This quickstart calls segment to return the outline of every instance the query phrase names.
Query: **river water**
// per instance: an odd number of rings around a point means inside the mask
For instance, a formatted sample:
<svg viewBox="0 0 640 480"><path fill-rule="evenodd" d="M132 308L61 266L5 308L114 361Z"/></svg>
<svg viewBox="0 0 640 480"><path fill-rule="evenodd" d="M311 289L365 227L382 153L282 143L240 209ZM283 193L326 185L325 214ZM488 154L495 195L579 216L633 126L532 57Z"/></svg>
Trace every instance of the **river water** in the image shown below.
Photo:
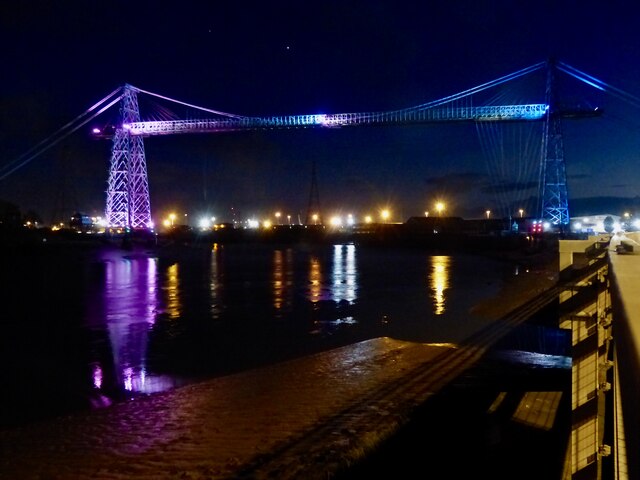
<svg viewBox="0 0 640 480"><path fill-rule="evenodd" d="M18 424L83 409L103 407L125 399L164 391L178 386L380 336L430 343L458 343L489 321L471 314L469 309L480 300L496 295L504 283L517 274L517 267L484 257L460 254L439 256L423 250L365 247L352 244L304 245L214 244L205 248L123 250L109 246L41 248L6 256L2 268L1 375L0 426Z"/></svg>

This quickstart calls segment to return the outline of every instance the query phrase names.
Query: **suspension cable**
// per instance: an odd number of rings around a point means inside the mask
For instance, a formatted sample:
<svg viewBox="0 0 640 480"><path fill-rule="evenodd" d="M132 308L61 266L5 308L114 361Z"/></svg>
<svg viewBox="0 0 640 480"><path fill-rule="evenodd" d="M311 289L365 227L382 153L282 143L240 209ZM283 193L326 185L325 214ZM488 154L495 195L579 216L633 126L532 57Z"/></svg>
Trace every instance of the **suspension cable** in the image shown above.
<svg viewBox="0 0 640 480"><path fill-rule="evenodd" d="M463 98L493 87L528 74L538 70L545 66L546 62L541 62L499 78L458 93L419 105L398 111L407 111L432 108L439 105Z"/></svg>
<svg viewBox="0 0 640 480"><path fill-rule="evenodd" d="M61 132L73 125L77 121L78 121L98 107L114 95L121 91L122 87L118 87L118 88L102 99L95 104L77 117L66 124L53 134L48 137L40 142L36 145L21 155L17 160L29 154L40 146L53 138ZM115 100L117 101L121 99L121 95ZM113 105L114 102L109 105Z"/></svg>
<svg viewBox="0 0 640 480"><path fill-rule="evenodd" d="M579 80L599 90L614 94L616 96L621 99L626 101L631 104L640 107L640 98L594 77L583 72L574 67L562 62L558 62L558 69Z"/></svg>
<svg viewBox="0 0 640 480"><path fill-rule="evenodd" d="M67 137L92 120L121 100L121 95L113 100L108 104L69 131L65 133L47 145L44 146L30 156L0 175L0 181L3 180L11 174L54 146ZM5 170L20 159L16 159L2 169ZM61 129L55 134L49 137L50 138L54 137L59 132L63 129ZM26 155L23 155L18 158L22 158ZM33 151L35 147L29 151ZM39 145L43 143L42 141Z"/></svg>
<svg viewBox="0 0 640 480"><path fill-rule="evenodd" d="M153 96L169 101L189 107L227 117L232 118L241 119L246 117L240 115L228 113L202 107L184 102L168 97L148 91L140 89L129 84L128 87L134 89L135 91Z"/></svg>

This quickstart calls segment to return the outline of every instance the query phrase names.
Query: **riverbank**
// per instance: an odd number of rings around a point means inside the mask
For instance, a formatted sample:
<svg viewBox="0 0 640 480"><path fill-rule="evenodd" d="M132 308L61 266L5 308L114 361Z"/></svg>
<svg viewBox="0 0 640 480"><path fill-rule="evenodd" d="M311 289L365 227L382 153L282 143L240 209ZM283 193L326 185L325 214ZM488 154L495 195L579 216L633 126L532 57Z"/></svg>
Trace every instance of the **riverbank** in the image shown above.
<svg viewBox="0 0 640 480"><path fill-rule="evenodd" d="M557 357L541 354L531 354L532 363L518 362L519 352L503 349L514 348L508 340L488 352L479 362L418 408L404 425L369 455L337 475L334 480L364 480L379 476L385 478L405 478L428 477L460 479L477 478L537 480L541 479L564 478L569 443L571 404L571 363L569 357ZM548 241L544 247L531 251L502 252L499 258L522 268L520 273L495 296L484 300L472 307L471 312L495 321L556 284L559 276L558 267L559 263L557 245ZM514 421L515 413L525 397L526 392L556 392L560 401L556 408L550 428L541 428ZM564 342L570 347L568 336Z"/></svg>
<svg viewBox="0 0 640 480"><path fill-rule="evenodd" d="M226 468L226 461L232 464L229 468L238 466L243 461L240 457L230 452L227 457L219 457L215 466L208 467L212 471L208 473L204 470L198 470L199 466L205 464L208 453L204 452L206 449L200 450L200 445L197 440L207 441L205 437L210 433L201 431L198 426L198 422L190 423L191 427L195 430L193 432L189 429L180 429L180 421L189 421L191 413L189 409L183 410L179 419L170 417L171 422L162 429L158 430L152 421L151 417L147 416L148 411L145 409L150 405L159 405L152 401L142 398L138 398L130 402L126 402L118 405L113 405L113 408L99 410L91 413L75 414L68 417L66 415L62 420L51 422L42 423L48 425L56 424L60 430L55 434L60 436L58 440L49 438L47 441L52 444L68 445L64 442L71 442L72 446L70 448L72 451L76 447L80 452L86 447L81 444L77 444L74 448L73 439L66 438L70 431L76 428L75 421L80 418L88 423L86 433L91 438L92 433L95 437L95 431L103 431L112 432L118 434L117 426L109 426L112 421L119 425L126 424L131 421L135 425L139 432L144 432L141 439L137 440L135 436L128 440L130 448L134 448L133 454L130 452L123 455L123 458L129 456L129 466L139 472L146 471L145 468L157 468L161 469L167 467L171 473L169 477L179 475L186 471L195 478L205 478L209 475L215 478L225 478L222 476L217 476L213 473L215 469L222 469L221 472ZM282 421L278 419L273 405L267 402L263 404L251 405L250 409L246 412L240 415L246 423L235 423L231 412L236 402L231 402L231 404L223 404L220 411L209 411L211 418L209 421L214 423L206 424L212 429L222 429L216 432L216 442L221 442L224 444L229 444L229 448L252 448L256 448L252 442L260 441L259 435L263 430L265 434L274 435L274 423L282 425ZM224 395L231 395L238 402L250 401L244 397L250 397L257 394L254 390L256 385L265 387L267 392L272 392L270 383L261 382L257 384L254 380L250 380L245 386L242 382L238 383L234 380L231 388L224 386L212 387L210 382L204 382L204 383L178 389L181 393L162 393L157 396L159 403L169 401L169 404L161 404L164 405L157 413L152 407L154 418L161 417L163 412L173 412L177 409L181 409L187 405L195 406L193 402L197 403L195 410L197 411L202 405L210 405L210 402L216 402L221 401L228 397ZM369 357L370 362L363 364L355 364L353 369L348 368L344 368L334 371L327 371L326 383L323 388L328 392L334 391L338 376L342 375L346 375L345 380L346 384L350 384L356 381L365 381L361 375L366 374L367 370L361 368L367 365L377 368L385 367L389 369L389 373L402 373L403 366L398 363L396 356L383 349L379 353L369 352L373 355ZM446 412L450 412L452 416L448 418L450 423L458 417L467 419L469 421L464 421L458 425L456 432L462 437L469 436L469 446L471 447L472 443L471 438L477 438L477 435L481 435L481 430L476 430L473 424L469 418L461 415L461 411L475 412L478 405L486 405L485 390L467 390L463 391L460 395L456 395L455 397L470 403L465 406L461 406L462 410L455 409L451 411L446 410ZM513 258L501 257L503 261L522 266L525 270L540 261L542 257L536 256L532 256L533 252L522 252L519 258L514 255ZM304 362L305 367L300 369L291 384L296 385L298 378L302 379L306 382L308 379L305 375L316 370L313 370L323 362L318 362L319 356L313 355L304 357ZM63 302L66 306L74 305L73 300L76 296L76 293L83 291L80 289L70 293L67 285L63 285L64 282L60 282L59 288L55 291L56 295L52 295L52 300L60 301L61 298L68 298L69 302ZM200 251L199 247L185 246L174 244L170 249L162 253L161 256L171 256L177 253L181 255L186 252ZM352 355L354 350L362 349L362 345L371 345L371 343L360 343L355 341L340 351L347 351L352 353L344 354L346 360L338 363L344 367L345 363L351 362L355 357ZM105 463L105 470L97 473L96 478L117 478L120 474L124 475L124 459L123 462L118 468L122 467L122 473L119 469L115 474L111 469L113 464L109 463ZM59 333L57 338L58 342L51 346L58 350L70 350L77 351L76 345L72 345L68 343L69 336ZM341 451L341 446L348 445L350 441L348 428L344 433L340 428L336 428L336 441L338 441L336 448ZM177 322L168 320L164 322L163 318L154 316L155 325L154 327L157 334L162 335L163 331L162 328L168 328L176 325ZM168 448L171 454L175 454L176 466L168 466L162 462L163 459L158 458L161 454L167 451ZM500 303L502 309L508 309L509 303L515 302L514 298L503 299L499 296L492 299L488 302L489 307L496 303ZM331 455L318 458L303 457L311 463L306 466L313 470L314 462L322 462L327 460L330 456ZM110 248L116 248L125 258L130 259L135 263L137 256L130 253L126 250L111 246ZM193 450L180 450L178 444L182 441L190 442L189 438L193 439L192 445ZM503 361L493 366L490 370L494 374L497 372L503 372L507 370ZM55 265L69 272L73 265L69 263L56 260ZM79 249L73 247L65 250L72 255L65 258L74 258L76 252L82 251L85 252L91 252L91 250ZM536 282L532 280L538 278L533 276L533 270L528 270L531 274L521 278L524 280L531 281L535 288L539 287ZM296 405L301 402L313 402L320 398L317 394L310 394L309 398L295 402ZM104 462L110 461L106 457L105 453L98 448L92 451L97 458L101 458L105 457ZM377 263L379 257L376 250L369 250L365 248L364 251L369 254L374 253L374 255L367 255L376 261L372 263ZM486 310L487 319L487 324L491 322L490 318L499 314L499 311L493 310ZM521 373L524 373L532 371L529 367L523 368L515 368L520 373L512 375L512 378L519 377ZM232 436L236 434L240 436L240 440L234 440L241 443L245 441L249 443L245 445L233 445ZM52 251L53 244L49 243L41 252L56 252L55 247ZM388 416L390 411L388 405L377 411L387 414L381 416L385 418ZM145 264L154 262L146 262L147 258L151 258L157 251L156 249L149 249L148 257L144 257ZM240 347L235 343L233 347L227 347L229 354L233 354ZM422 430L420 435L424 436L424 432L430 432L426 435L431 435L430 425L431 421L427 422L426 430ZM124 291L133 292L135 288L120 289L114 290L114 293L123 293ZM453 397L449 397L451 401L445 401L444 406L457 404ZM25 459L30 457L26 456L33 454L33 451L30 452L27 445L24 453ZM154 291L164 291L160 284L154 284ZM112 410L115 412L120 412L120 414L114 414L115 416L110 418L106 412ZM366 428L371 428L372 436L375 431L374 424L365 424ZM434 409L443 413L445 412L442 406L435 405ZM231 415L231 418L226 418L227 423L223 424L220 416L227 416ZM140 291L144 293L142 299L147 299L145 292L150 291L146 287ZM453 423L448 425L446 421L441 426L446 429L447 425L453 429ZM124 342L120 340L112 345L119 346L124 345ZM99 267L94 273L97 275L102 275L102 271ZM379 276L370 274L366 276L370 280ZM123 414L121 409L125 409L126 413L125 418L117 415ZM412 348L420 349L420 344L414 343ZM285 399L282 403L286 406L292 404ZM73 457L69 463L72 467L75 461L75 457ZM191 324L200 327L206 324L204 322L196 324ZM198 403L201 398L209 398L203 403ZM172 432L168 441L165 435L168 432ZM140 304L140 297L137 300L133 299L135 304ZM34 368L40 368L42 365L34 363ZM226 450L222 449L217 454L223 455ZM330 358L337 350L332 352L327 352ZM477 378L491 378L485 374ZM107 305L113 305L112 300L106 301ZM344 247L344 250L338 249L345 254L348 247ZM192 347L187 353L190 355L194 352ZM42 382L37 382L38 388L42 388ZM222 378L236 378L234 374L233 376L219 377ZM140 453L136 448L147 449ZM175 331L165 330L166 333L176 333ZM326 268L325 272L332 272L331 268ZM361 400L353 400L354 404L358 404ZM64 418L72 418L66 424ZM423 272L420 277L414 277L422 279L425 277ZM109 265L117 265L117 262L110 262ZM83 271L78 265L78 274ZM278 376L274 381L279 381L282 377ZM264 344L262 335L259 343ZM183 289L185 286L183 277L183 283L180 284ZM262 428L260 422L267 422ZM14 267L20 268L19 261ZM213 327L217 327L221 325L213 323ZM136 413L141 419L136 421ZM117 445L109 447L117 450ZM318 470L321 471L322 465L318 465ZM117 330L114 329L111 334L117 333ZM433 436L437 436L441 435L433 432ZM201 397L201 392L206 392L203 397ZM136 459L132 466L131 459ZM397 418L393 421L397 421L404 420ZM464 428L468 428L467 433L464 432ZM372 458L378 454L373 452ZM61 243L60 248L66 249ZM384 249L379 252L384 255ZM37 264L37 259L34 259L34 264ZM46 330L42 330L41 335L43 335ZM209 342L209 349L213 348ZM368 257L365 254L361 259ZM95 418L100 420L94 423ZM123 279L128 277L124 276L119 278ZM519 281L514 283L522 285ZM486 383L485 380L478 380L482 382ZM118 278L116 275L110 278ZM80 288L86 288L85 284ZM509 284L506 288L512 288ZM251 378L252 374L246 374ZM174 400L166 400L167 397ZM99 434L96 438L102 438ZM50 458L40 452L46 458ZM353 456L354 461L358 457ZM143 273L148 270L142 269ZM394 346L391 350L396 351ZM71 310L67 313L73 314ZM429 405L428 409L433 411ZM444 416L438 418L443 420ZM233 431L239 429L238 433ZM308 265L305 264L305 271ZM477 269L471 272L476 273ZM383 271L388 272L388 268ZM247 285L244 282L245 278L242 285ZM271 295L271 290L269 290L269 295ZM246 333L246 328L242 330ZM20 350L24 350L24 345ZM508 365L510 370L512 365ZM255 414L255 419L251 418ZM321 424L325 424L324 419ZM367 434L367 430L362 430ZM195 442L196 446L193 446L193 442ZM32 384L35 388L36 383ZM329 275L325 278L331 278ZM68 348L62 348L63 345ZM344 411L339 408L338 411ZM228 426L223 428L224 424ZM25 302L29 299L26 297ZM500 295L504 296L504 292ZM496 298L500 301L496 302ZM47 301L47 305L51 304ZM182 323L188 324L186 321ZM389 460L393 463L393 459ZM27 438L26 443L29 443ZM222 461L222 466L219 465ZM64 479L64 476L59 477ZM332 251L335 249L328 249ZM131 262L124 262L128 264ZM25 286L27 284L25 279ZM155 305L153 309L155 312ZM334 433L328 432L332 435ZM252 450L254 454L257 453ZM163 262L157 262L160 264ZM478 306L473 308L479 308ZM16 322L16 328L18 326ZM312 362L310 365L308 362ZM144 422L142 418L144 416ZM328 438L334 438L330 436ZM108 442L106 440L100 440ZM424 456L424 452L421 454ZM59 257L55 256L56 259ZM531 295L530 291L528 294ZM392 258L397 259L397 257ZM131 285L136 285L136 283ZM314 407L314 412L316 411ZM345 281L346 284L346 276Z"/></svg>
<svg viewBox="0 0 640 480"><path fill-rule="evenodd" d="M559 280L559 264L558 239L550 238L536 250L524 249L502 252L497 255L489 254L490 258L496 258L514 266L514 275L503 286L500 292L494 297L485 299L477 304L472 308L471 313L495 320L532 298L554 286Z"/></svg>

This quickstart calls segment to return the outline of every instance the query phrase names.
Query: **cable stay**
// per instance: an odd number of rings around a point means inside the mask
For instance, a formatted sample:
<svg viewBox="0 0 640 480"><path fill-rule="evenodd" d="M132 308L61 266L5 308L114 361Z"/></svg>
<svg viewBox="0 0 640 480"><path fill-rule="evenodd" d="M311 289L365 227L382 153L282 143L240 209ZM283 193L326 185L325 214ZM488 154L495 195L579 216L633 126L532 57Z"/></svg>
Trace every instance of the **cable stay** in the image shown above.
<svg viewBox="0 0 640 480"><path fill-rule="evenodd" d="M120 101L122 97L122 87L119 87L71 121L66 124L57 131L39 143L17 158L5 165L0 170L0 180L4 179L42 154L57 144ZM81 120L116 95L119 95L83 121Z"/></svg>
<svg viewBox="0 0 640 480"><path fill-rule="evenodd" d="M546 62L541 62L491 81L472 88L465 91L423 104L405 109L399 110L396 112L404 112L423 109L428 109L451 102L466 97L473 95L480 92L529 74L542 69L546 64Z"/></svg>
<svg viewBox="0 0 640 480"><path fill-rule="evenodd" d="M583 72L563 62L558 62L556 66L561 71L575 78L592 87L604 92L609 93L618 98L625 101L633 106L640 107L640 98L625 91L609 84Z"/></svg>
<svg viewBox="0 0 640 480"><path fill-rule="evenodd" d="M125 88L129 88L138 93L142 93L185 106L199 110L229 118L239 119L246 118L240 115L233 114L219 111L191 104L178 100L155 93L148 91L140 89L131 85L126 84Z"/></svg>
<svg viewBox="0 0 640 480"><path fill-rule="evenodd" d="M515 215L519 215L521 209L529 214L534 211L534 198L536 194L538 174L540 159L540 144L541 124L537 122L519 123L483 123L477 122L476 127L482 153L486 160L485 165L488 178L488 188L493 194L496 203L491 209L495 215L504 218Z"/></svg>

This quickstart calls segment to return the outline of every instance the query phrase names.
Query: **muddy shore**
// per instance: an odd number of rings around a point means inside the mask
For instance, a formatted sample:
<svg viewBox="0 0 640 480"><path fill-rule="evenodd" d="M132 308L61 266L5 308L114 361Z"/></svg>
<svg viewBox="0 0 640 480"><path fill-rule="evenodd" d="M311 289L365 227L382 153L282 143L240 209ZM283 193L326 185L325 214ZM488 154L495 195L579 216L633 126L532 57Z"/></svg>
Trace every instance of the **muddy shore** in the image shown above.
<svg viewBox="0 0 640 480"><path fill-rule="evenodd" d="M490 351L479 363L423 405L400 430L364 460L336 476L336 480L354 480L374 478L440 478L545 479L562 478L570 428L571 368L542 368L505 362ZM496 320L558 282L558 257L557 242L550 241L535 252L521 251L501 253L500 259L523 267L515 281L507 283L496 297L486 299L472 308L472 313ZM526 391L560 391L562 395L555 423L549 431L516 424L509 419L518 402ZM508 395L497 413L488 411L502 391Z"/></svg>

